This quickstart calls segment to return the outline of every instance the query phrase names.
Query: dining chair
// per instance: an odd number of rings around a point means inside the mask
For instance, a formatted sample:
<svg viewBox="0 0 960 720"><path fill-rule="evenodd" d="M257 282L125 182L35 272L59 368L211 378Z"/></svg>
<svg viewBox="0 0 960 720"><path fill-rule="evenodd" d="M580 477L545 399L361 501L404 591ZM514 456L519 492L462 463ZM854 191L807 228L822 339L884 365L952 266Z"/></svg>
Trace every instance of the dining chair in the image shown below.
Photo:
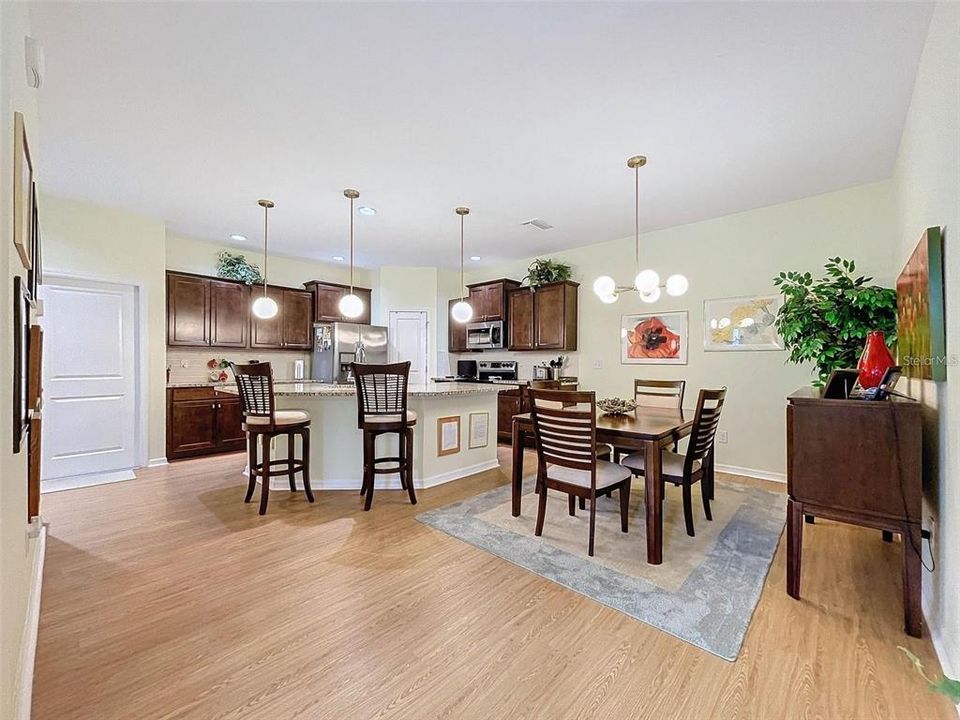
<svg viewBox="0 0 960 720"><path fill-rule="evenodd" d="M275 409L272 368L269 362L240 365L229 363L237 384L241 408L244 419L241 427L248 435L248 486L244 502L250 503L255 489L257 477L261 479L259 515L265 515L268 504L271 474L274 467L278 468L277 474L284 474L280 468L285 469L291 491L296 493L295 474L301 471L305 495L310 504L314 502L314 496L310 485L309 468L310 444L310 414L302 410L279 410ZM271 460L271 446L273 438L285 434L287 438L287 459ZM295 438L301 436L302 454L298 460L295 454ZM257 449L258 444L262 445L259 463Z"/></svg>
<svg viewBox="0 0 960 720"><path fill-rule="evenodd" d="M634 399L638 408L681 409L682 407L685 388L685 380L634 379ZM614 447L614 461L619 462L622 455L633 452L633 448ZM678 442L674 442L674 449L675 453L679 448Z"/></svg>
<svg viewBox="0 0 960 720"><path fill-rule="evenodd" d="M713 459L716 432L726 392L726 387L717 390L701 389L699 395L686 453L682 455L676 451L662 450L662 476L665 481L682 487L684 516L687 535L695 537L692 509L692 484L703 480ZM624 457L620 463L637 475L643 475L645 457L643 452L635 452ZM711 493L701 481L701 496L706 520L713 521L710 506Z"/></svg>
<svg viewBox="0 0 960 720"><path fill-rule="evenodd" d="M562 390L562 383L558 380L531 380L527 386L521 388L521 394L527 396L527 402L522 404L528 406L532 406L533 402L530 395L530 390L554 390L558 391ZM598 459L610 461L611 455L612 447L605 444L598 447L597 454ZM563 407L573 404L570 400L558 401L549 401L540 399L538 402L544 406ZM581 497L580 506L582 510L585 506L584 501Z"/></svg>
<svg viewBox="0 0 960 720"><path fill-rule="evenodd" d="M628 526L629 495L632 475L629 469L611 462L597 459L596 426L596 400L594 392L531 389L531 415L537 454L537 485L540 490L535 535L542 536L548 492L551 488L568 494L568 511L571 516L575 515L575 498L590 499L590 509L588 555L594 556L597 493L615 489L619 491L621 531L627 533Z"/></svg>
<svg viewBox="0 0 960 720"><path fill-rule="evenodd" d="M409 372L411 361L390 364L375 364L353 363L352 368L356 389L358 412L358 426L363 432L363 478L361 495L365 495L364 510L369 512L372 502L376 475L399 473L401 488L407 490L411 504L417 504L413 478L413 452L414 430L417 420L416 413L407 409ZM392 433L398 434L398 456L377 458L375 448L377 436ZM396 463L389 467L376 467L381 463Z"/></svg>

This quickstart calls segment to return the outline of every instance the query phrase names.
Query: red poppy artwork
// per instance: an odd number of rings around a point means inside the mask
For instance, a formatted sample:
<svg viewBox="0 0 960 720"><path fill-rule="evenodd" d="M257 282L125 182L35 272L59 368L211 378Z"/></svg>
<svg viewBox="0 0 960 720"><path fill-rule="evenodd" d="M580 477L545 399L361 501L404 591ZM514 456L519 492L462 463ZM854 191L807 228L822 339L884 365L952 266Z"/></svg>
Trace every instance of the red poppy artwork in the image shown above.
<svg viewBox="0 0 960 720"><path fill-rule="evenodd" d="M623 316L621 324L621 363L628 364L658 363L671 364L687 364L687 337L688 319L686 311L660 314Z"/></svg>

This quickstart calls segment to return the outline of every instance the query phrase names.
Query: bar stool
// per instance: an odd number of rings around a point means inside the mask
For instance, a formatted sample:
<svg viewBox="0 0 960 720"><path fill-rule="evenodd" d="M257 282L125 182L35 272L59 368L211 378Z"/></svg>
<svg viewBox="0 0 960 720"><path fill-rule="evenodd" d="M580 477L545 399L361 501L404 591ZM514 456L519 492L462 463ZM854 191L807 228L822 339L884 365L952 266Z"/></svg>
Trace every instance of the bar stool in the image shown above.
<svg viewBox="0 0 960 720"><path fill-rule="evenodd" d="M358 428L363 431L363 478L361 495L365 495L364 510L369 512L372 502L376 475L399 473L402 488L408 491L411 504L417 504L413 481L413 431L417 418L416 413L407 409L407 391L409 372L411 362L407 362L384 365L353 363L352 367L355 380L358 410ZM397 433L399 442L398 456L377 458L375 447L376 438L382 434ZM381 463L397 463L389 467L376 467Z"/></svg>
<svg viewBox="0 0 960 720"><path fill-rule="evenodd" d="M230 364L236 380L244 419L242 426L248 437L249 482L244 502L249 503L254 493L257 477L261 477L261 489L259 514L264 515L267 509L271 472L274 467L284 468L288 477L291 492L296 492L295 474L301 471L306 499L312 504L315 499L310 485L309 472L310 440L310 415L303 410L276 410L271 363L265 362L244 365ZM271 459L271 440L278 435L286 435L288 447L286 459ZM298 434L302 439L302 459L295 458L295 438ZM261 443L261 462L257 462L257 443Z"/></svg>

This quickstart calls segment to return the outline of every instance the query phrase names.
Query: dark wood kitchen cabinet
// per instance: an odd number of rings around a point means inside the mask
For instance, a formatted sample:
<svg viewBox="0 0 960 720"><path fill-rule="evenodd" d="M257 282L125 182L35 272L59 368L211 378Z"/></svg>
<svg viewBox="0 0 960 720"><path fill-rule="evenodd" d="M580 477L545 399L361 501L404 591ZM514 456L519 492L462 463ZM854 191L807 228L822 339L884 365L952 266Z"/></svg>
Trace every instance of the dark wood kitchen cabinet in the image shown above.
<svg viewBox="0 0 960 720"><path fill-rule="evenodd" d="M271 286L267 286L267 296L273 299L278 305L278 312L273 318L263 319L251 314L251 322L250 347L260 349L297 350L308 350L312 348L313 304L313 294L307 291ZM263 291L255 288L251 291L254 297Z"/></svg>
<svg viewBox="0 0 960 720"><path fill-rule="evenodd" d="M351 286L315 280L303 284L313 294L314 320L318 322L352 322L360 324L370 324L371 318L371 309L372 289L354 286L354 293L363 301L364 311L358 318L350 319L343 316L339 308L339 303L343 296L349 293Z"/></svg>
<svg viewBox="0 0 960 720"><path fill-rule="evenodd" d="M507 300L507 292L520 287L520 283L516 281L505 278L467 286L469 290L469 301L473 309L473 315L472 322L481 322L508 319L509 311Z"/></svg>
<svg viewBox="0 0 960 720"><path fill-rule="evenodd" d="M174 460L212 454L241 451L246 448L246 437L241 427L243 420L238 397L217 393L213 387L190 387L186 388L167 388L167 459Z"/></svg>
<svg viewBox="0 0 960 720"><path fill-rule="evenodd" d="M172 346L180 346L193 347L210 345L210 281L205 277L167 273L167 345Z"/></svg>
<svg viewBox="0 0 960 720"><path fill-rule="evenodd" d="M448 328L448 348L449 352L467 352L467 334L466 323L460 323L453 319L452 314L452 309L455 304L459 302L459 298L453 298L448 303L448 312L447 316Z"/></svg>
<svg viewBox="0 0 960 720"><path fill-rule="evenodd" d="M530 407L524 407L529 404L526 400L526 396L519 387L505 390L501 390L498 395L497 438L499 442L508 444L512 443L512 420L515 415L528 411Z"/></svg>
<svg viewBox="0 0 960 720"><path fill-rule="evenodd" d="M570 281L542 285L532 289L528 288L511 289L508 293L508 350L552 350L573 351L577 349L578 284Z"/></svg>
<svg viewBox="0 0 960 720"><path fill-rule="evenodd" d="M210 346L247 348L247 336L249 324L250 291L246 285L227 281L210 280L210 309L209 313L210 323Z"/></svg>

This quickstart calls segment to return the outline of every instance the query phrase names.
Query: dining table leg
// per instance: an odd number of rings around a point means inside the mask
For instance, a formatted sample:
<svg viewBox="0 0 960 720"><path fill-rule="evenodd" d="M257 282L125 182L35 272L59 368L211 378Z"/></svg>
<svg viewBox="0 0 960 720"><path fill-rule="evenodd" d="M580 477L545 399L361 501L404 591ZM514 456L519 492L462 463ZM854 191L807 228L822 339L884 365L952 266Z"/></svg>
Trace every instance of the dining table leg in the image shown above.
<svg viewBox="0 0 960 720"><path fill-rule="evenodd" d="M662 563L662 508L661 497L662 493L661 474L661 451L659 443L655 441L645 441L644 445L645 461L644 469L645 489L645 504L647 551L647 563L656 565Z"/></svg>
<svg viewBox="0 0 960 720"><path fill-rule="evenodd" d="M519 423L515 419L512 423L512 468L511 472L512 488L511 496L512 506L512 517L519 517L521 510L522 480L523 474L523 455L524 433Z"/></svg>

